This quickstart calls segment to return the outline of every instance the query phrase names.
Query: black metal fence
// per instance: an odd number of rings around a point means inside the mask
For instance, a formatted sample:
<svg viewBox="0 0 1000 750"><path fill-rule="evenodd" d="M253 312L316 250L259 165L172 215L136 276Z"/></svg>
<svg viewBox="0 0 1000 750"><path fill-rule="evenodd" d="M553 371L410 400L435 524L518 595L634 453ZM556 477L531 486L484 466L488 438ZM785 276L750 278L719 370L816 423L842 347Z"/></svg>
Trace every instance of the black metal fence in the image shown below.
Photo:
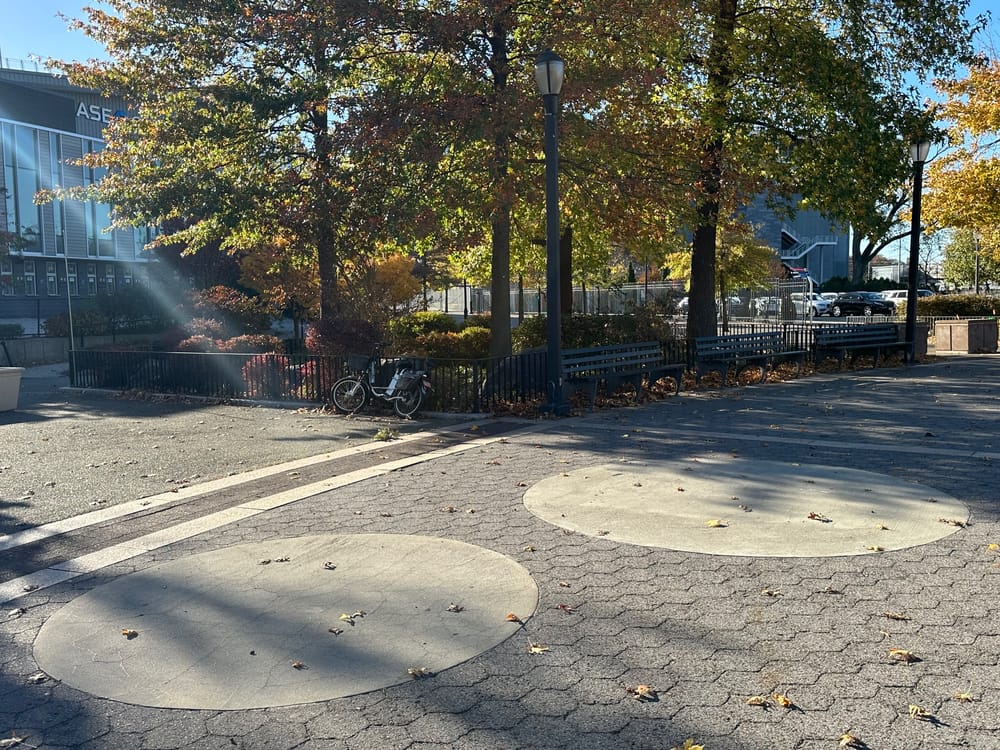
<svg viewBox="0 0 1000 750"><path fill-rule="evenodd" d="M333 383L348 371L342 358L301 354L238 354L230 353L73 351L70 357L71 384L76 387L178 394L224 399L246 399L285 402L328 403ZM497 359L455 360L436 359L431 364L431 378L434 388L424 410L454 412L487 412L502 403L528 402L546 397L546 351L532 351ZM801 322L730 321L728 333L782 330L788 348L812 350L817 323ZM693 348L682 325L678 325L674 339L663 343L665 362L693 364Z"/></svg>

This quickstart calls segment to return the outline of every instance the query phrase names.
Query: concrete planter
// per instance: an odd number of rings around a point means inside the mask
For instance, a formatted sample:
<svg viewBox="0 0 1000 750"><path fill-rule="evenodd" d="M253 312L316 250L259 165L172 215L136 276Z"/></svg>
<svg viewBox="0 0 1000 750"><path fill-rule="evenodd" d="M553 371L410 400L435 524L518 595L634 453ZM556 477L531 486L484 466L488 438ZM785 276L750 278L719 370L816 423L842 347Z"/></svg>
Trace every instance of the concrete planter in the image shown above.
<svg viewBox="0 0 1000 750"><path fill-rule="evenodd" d="M935 351L941 353L996 353L998 349L998 327L996 319L969 319L967 320L940 320L935 322Z"/></svg>
<svg viewBox="0 0 1000 750"><path fill-rule="evenodd" d="M928 352L928 338L930 330L927 322L917 320L915 324L914 358L925 357ZM905 322L897 322L898 336L898 341L906 341L905 330Z"/></svg>
<svg viewBox="0 0 1000 750"><path fill-rule="evenodd" d="M16 367L0 367L0 411L15 410L17 407L21 377L25 368Z"/></svg>

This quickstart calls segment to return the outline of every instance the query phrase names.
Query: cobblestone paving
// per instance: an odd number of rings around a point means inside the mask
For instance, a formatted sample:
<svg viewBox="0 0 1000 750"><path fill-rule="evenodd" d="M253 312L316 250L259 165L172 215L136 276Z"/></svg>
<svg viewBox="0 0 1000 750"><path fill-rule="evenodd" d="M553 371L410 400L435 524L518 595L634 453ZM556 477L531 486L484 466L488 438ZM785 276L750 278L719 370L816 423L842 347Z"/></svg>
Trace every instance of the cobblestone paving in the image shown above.
<svg viewBox="0 0 1000 750"><path fill-rule="evenodd" d="M549 429L429 462L300 502L15 601L27 612L0 616L0 736L23 736L25 747L154 749L181 748L313 749L384 748L674 748L690 737L707 750L821 750L837 748L847 733L872 750L1000 749L1000 554L987 547L1000 541L994 437L1000 406L1000 360L985 357L899 370L846 374L723 392L703 392L644 406L554 422ZM117 576L184 555L232 544L324 532L424 534L461 540L506 554L529 569L540 590L540 606L495 649L433 676L350 698L284 708L226 712L151 709L97 699L50 680L33 685L32 641L41 624L65 602ZM528 513L520 502L526 487L552 474L598 463L696 456L707 453L784 461L860 468L926 484L957 497L971 508L971 524L934 544L892 552L829 558L756 558L704 555L628 545L555 528ZM654 686L657 700L638 700L627 688ZM889 658L890 649L905 649L917 659L910 664ZM767 696L768 706L748 705L751 696ZM787 695L793 706L777 706L773 694ZM529 642L549 649L529 654Z"/></svg>

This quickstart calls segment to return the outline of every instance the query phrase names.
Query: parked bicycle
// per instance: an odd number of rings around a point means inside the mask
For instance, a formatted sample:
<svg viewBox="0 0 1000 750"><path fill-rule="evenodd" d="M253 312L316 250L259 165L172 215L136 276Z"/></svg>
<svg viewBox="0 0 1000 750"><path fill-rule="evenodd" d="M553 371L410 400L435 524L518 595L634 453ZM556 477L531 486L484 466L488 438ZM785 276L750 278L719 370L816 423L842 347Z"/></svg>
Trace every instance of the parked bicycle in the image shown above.
<svg viewBox="0 0 1000 750"><path fill-rule="evenodd" d="M335 408L340 412L350 414L362 409L369 401L376 398L392 404L397 414L402 417L410 417L418 411L432 387L426 370L420 368L420 361L412 358L400 358L382 363L377 349L371 356L348 354L347 369L354 374L340 378L334 383L331 394Z"/></svg>

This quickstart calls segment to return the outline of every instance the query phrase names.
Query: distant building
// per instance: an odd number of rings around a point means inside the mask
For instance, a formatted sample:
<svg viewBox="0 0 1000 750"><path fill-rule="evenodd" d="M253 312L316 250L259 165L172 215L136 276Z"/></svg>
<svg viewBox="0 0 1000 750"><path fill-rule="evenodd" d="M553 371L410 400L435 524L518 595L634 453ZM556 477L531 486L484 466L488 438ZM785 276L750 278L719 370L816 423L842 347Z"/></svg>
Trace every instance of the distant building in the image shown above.
<svg viewBox="0 0 1000 750"><path fill-rule="evenodd" d="M19 235L27 245L0 257L0 321L41 321L68 310L67 296L84 300L147 280L148 259L142 248L149 239L148 230L132 229L107 231L111 224L111 206L90 201L66 200L36 206L32 198L39 189L84 186L99 180L102 172L72 163L87 153L103 149L102 130L112 117L125 115L125 103L101 97L97 92L73 86L64 77L48 72L0 66L0 214L0 228ZM25 327L28 333L36 333L34 325Z"/></svg>
<svg viewBox="0 0 1000 750"><path fill-rule="evenodd" d="M849 277L850 246L848 233L837 230L835 225L814 210L799 210L793 219L783 219L767 206L764 197L759 197L745 211L746 219L757 228L756 237L777 251L783 263L788 267L808 269L809 277L821 284L832 277Z"/></svg>

